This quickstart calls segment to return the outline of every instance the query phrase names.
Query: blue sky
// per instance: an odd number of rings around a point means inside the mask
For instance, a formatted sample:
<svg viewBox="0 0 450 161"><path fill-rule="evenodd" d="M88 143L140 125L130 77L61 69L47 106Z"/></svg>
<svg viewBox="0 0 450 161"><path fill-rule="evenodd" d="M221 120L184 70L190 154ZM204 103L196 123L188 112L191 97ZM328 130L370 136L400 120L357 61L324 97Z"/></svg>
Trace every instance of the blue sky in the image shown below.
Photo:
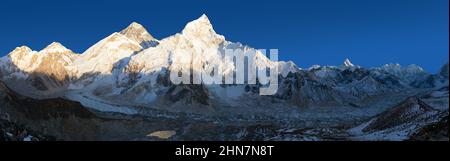
<svg viewBox="0 0 450 161"><path fill-rule="evenodd" d="M159 39L169 36L181 31L186 23L199 17L204 13L208 15L216 31L231 41L237 41L256 48L278 48L280 60L292 60L299 66L304 68L315 64L324 65L340 65L347 56L355 64L367 67L380 66L387 63L418 64L428 71L435 72L448 60L449 46L449 19L448 0L300 0L296 1L278 0L269 1L209 0L170 0L160 1L128 0L124 1L90 0L57 1L43 0L39 1L4 0L0 1L0 55L5 55L18 46L26 45L35 50L40 50L53 41L59 42L76 52L80 53L98 41L116 31L120 31L133 21L138 22L145 26L152 35Z"/></svg>

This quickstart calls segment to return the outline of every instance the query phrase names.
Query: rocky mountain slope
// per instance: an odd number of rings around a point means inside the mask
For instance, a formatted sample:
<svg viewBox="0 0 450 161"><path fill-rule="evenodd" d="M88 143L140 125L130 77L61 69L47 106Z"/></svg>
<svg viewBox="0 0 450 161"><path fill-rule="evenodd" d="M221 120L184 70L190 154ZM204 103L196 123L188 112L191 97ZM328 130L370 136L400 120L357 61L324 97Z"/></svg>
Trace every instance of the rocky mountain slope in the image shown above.
<svg viewBox="0 0 450 161"><path fill-rule="evenodd" d="M54 42L39 52L33 51L29 48L25 46L19 47L14 50L6 56L1 58L0 63L0 69L2 76L2 80L8 83L8 86L18 92L29 97L44 98L49 98L62 96L65 92L70 83L69 71L67 70L67 66L77 59L78 59L79 55L66 48L61 43Z"/></svg>

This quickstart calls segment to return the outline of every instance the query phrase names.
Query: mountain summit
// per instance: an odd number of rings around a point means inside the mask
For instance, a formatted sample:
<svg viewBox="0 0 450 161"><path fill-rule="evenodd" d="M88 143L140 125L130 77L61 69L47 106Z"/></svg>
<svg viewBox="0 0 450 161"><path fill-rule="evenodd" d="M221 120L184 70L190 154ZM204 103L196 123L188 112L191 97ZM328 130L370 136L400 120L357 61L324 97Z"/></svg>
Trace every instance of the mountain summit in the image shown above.
<svg viewBox="0 0 450 161"><path fill-rule="evenodd" d="M21 47L17 47L7 55L12 56L16 54L24 54L32 52L32 49L27 46L19 46Z"/></svg>
<svg viewBox="0 0 450 161"><path fill-rule="evenodd" d="M134 22L132 22L129 26L121 31L119 33L134 41L138 42L139 44L145 48L149 47L154 46L154 41L156 41L156 40L141 24Z"/></svg>
<svg viewBox="0 0 450 161"><path fill-rule="evenodd" d="M59 53L72 52L72 51L68 49L60 43L58 42L54 42L52 43L42 50L41 52L50 53Z"/></svg>
<svg viewBox="0 0 450 161"><path fill-rule="evenodd" d="M208 17L204 14L202 16L195 20L188 23L185 27L182 32L184 35L201 36L212 36L216 35L216 32L215 32L211 23Z"/></svg>
<svg viewBox="0 0 450 161"><path fill-rule="evenodd" d="M355 65L351 63L351 62L347 57L344 61L342 66L345 67L354 67Z"/></svg>

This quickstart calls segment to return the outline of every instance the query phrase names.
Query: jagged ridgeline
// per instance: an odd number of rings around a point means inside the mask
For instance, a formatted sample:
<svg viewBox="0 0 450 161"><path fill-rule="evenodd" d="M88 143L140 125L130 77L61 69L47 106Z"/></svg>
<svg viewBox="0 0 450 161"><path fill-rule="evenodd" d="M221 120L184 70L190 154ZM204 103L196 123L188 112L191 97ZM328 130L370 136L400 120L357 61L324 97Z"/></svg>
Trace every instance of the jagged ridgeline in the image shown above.
<svg viewBox="0 0 450 161"><path fill-rule="evenodd" d="M448 92L448 63L437 73L430 73L415 64L403 67L398 64L388 64L381 67L367 68L353 64L349 59L345 59L341 66L318 66L302 69L291 61L271 61L258 50L240 43L227 41L224 36L217 34L207 16L203 15L198 19L188 23L182 31L172 36L159 40L155 38L140 24L133 22L128 27L101 40L82 53L75 53L56 42L39 51L35 51L26 46L18 47L0 60L0 77L6 88L16 95L37 101L45 101L57 99L70 101L70 107L84 108L97 114L108 113L154 117L162 117L166 119L193 118L202 120L229 121L247 120L254 121L293 122L298 126L309 124L340 124L374 116L410 97L420 95L428 92L444 90ZM253 58L256 67L278 67L278 89L275 95L261 96L258 91L262 84L236 84L224 85L188 84L174 85L169 78L170 72L180 68L188 68L194 71L201 71L213 66L221 67L221 76L233 75L235 63L223 61L222 54L202 52L198 56L202 58L199 63L192 65L188 60L199 59L182 51L196 52L210 49L222 51L229 49L237 49L256 53ZM431 102L440 107L448 105L448 101L439 97L441 103ZM15 103L19 99L12 99Z"/></svg>

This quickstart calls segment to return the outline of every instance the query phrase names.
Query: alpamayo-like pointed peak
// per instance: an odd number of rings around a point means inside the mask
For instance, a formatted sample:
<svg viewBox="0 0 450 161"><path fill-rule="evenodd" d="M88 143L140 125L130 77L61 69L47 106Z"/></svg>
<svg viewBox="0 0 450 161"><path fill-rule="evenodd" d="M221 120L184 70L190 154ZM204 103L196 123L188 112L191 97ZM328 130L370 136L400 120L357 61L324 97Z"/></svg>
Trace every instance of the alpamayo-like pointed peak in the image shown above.
<svg viewBox="0 0 450 161"><path fill-rule="evenodd" d="M203 15L199 17L196 21L203 21L207 23L211 24L209 19L206 14L201 14Z"/></svg>
<svg viewBox="0 0 450 161"><path fill-rule="evenodd" d="M344 61L342 66L347 67L354 67L355 65L351 63L351 62L347 57Z"/></svg>
<svg viewBox="0 0 450 161"><path fill-rule="evenodd" d="M121 34L134 41L135 41L140 44L147 42L153 41L155 40L153 36L140 24L136 22L132 22L129 26L121 31L120 30L120 34Z"/></svg>

